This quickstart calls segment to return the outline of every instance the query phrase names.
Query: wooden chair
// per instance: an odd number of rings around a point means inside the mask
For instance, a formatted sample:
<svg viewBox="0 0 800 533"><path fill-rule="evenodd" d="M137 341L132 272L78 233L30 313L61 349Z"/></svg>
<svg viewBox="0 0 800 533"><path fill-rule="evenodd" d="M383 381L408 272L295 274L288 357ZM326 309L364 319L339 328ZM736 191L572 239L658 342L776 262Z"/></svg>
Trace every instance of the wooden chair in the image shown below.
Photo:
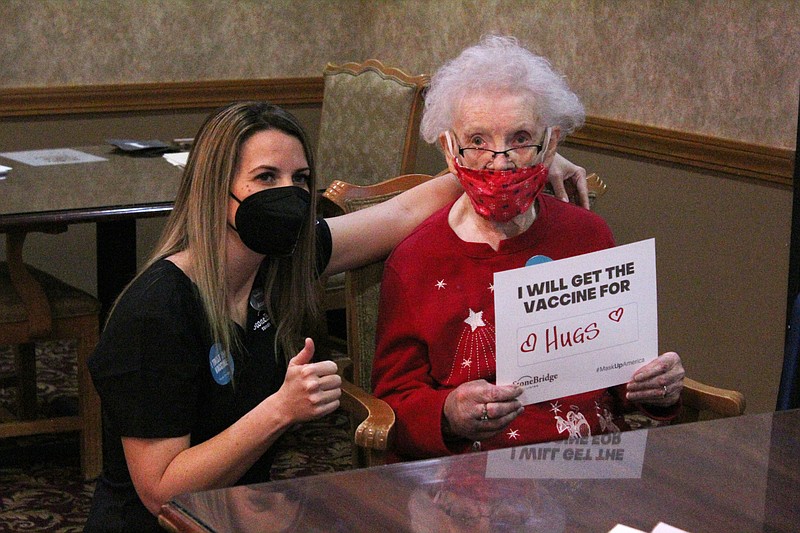
<svg viewBox="0 0 800 533"><path fill-rule="evenodd" d="M2 376L2 385L17 387L17 414L0 407L0 438L73 431L80 431L80 452L82 473L87 480L99 475L102 466L100 401L91 381L87 366L87 359L98 343L100 302L82 291L66 284L52 276L23 263L22 250L26 234L22 232L7 233L7 261L0 263L0 344L12 346L15 362L14 374ZM37 415L35 342L62 339L77 339L78 414L41 419Z"/></svg>
<svg viewBox="0 0 800 533"><path fill-rule="evenodd" d="M350 413L354 424L358 424L355 434L357 456L353 462L358 466L371 466L385 463L385 455L392 438L395 416L393 410L384 402L370 395L371 387L371 369L374 352L378 302L384 262L377 262L345 272L345 283L347 334L347 352L352 365L352 382L344 381L341 405ZM324 194L324 198L337 206L345 213L356 211L385 201L401 192L430 179L430 175L412 174L398 177L375 185L361 186L336 180L330 185Z"/></svg>
<svg viewBox="0 0 800 533"><path fill-rule="evenodd" d="M683 409L679 416L672 423L682 423L724 417L738 416L744 413L746 404L743 394L737 391L719 388L704 384L690 378L685 378L681 397ZM597 174L593 173L587 176L587 185L589 193L590 208L594 208L597 200L605 194L607 186Z"/></svg>
<svg viewBox="0 0 800 533"><path fill-rule="evenodd" d="M607 189L607 185L603 181L595 172L591 174L587 175L587 184L590 209L593 209L597 200L604 195ZM553 194L552 186L548 183L543 191L548 194ZM572 202L575 203L575 197L576 191L568 191Z"/></svg>
<svg viewBox="0 0 800 533"><path fill-rule="evenodd" d="M685 378L681 397L683 408L681 413L672 423L679 423L692 422L702 420L743 415L746 405L745 397L738 391L714 387L689 378ZM596 201L606 193L607 186L597 174L593 173L587 176L587 184L589 195L590 207L594 208Z"/></svg>
<svg viewBox="0 0 800 533"><path fill-rule="evenodd" d="M327 188L335 179L342 179L357 185L371 185L388 176L396 176L412 172L416 161L419 127L423 106L422 94L430 79L426 75L412 76L398 69L385 66L378 60L370 59L362 63L328 64L324 70L324 92L316 157L316 171L322 188ZM344 289L344 276L340 274L326 279L324 285L324 308L328 310L341 310L345 308ZM335 213L324 213L329 216Z"/></svg>

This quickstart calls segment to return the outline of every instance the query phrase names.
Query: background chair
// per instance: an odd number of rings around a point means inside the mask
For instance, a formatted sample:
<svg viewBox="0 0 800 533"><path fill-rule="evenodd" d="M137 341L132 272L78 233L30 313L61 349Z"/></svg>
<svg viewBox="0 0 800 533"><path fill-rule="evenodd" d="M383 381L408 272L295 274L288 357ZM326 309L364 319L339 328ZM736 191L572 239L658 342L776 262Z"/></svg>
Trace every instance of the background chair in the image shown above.
<svg viewBox="0 0 800 533"><path fill-rule="evenodd" d="M800 295L796 295L792 301L792 307L786 332L784 355L784 360L776 405L776 411L788 410L800 407Z"/></svg>
<svg viewBox="0 0 800 533"><path fill-rule="evenodd" d="M324 70L324 92L316 157L317 174L322 188L327 188L336 178L358 185L370 185L391 176L399 176L413 171L416 159L420 123L423 106L422 94L430 79L426 75L412 76L398 69L384 66L379 60L370 59L362 63L328 64ZM341 314L344 309L344 276L340 274L324 280L324 309ZM333 344L342 347L343 340ZM337 214L329 212L325 216Z"/></svg>
<svg viewBox="0 0 800 533"><path fill-rule="evenodd" d="M22 254L25 232L7 233L7 261L0 263L0 345L11 345L14 353L14 370L0 379L2 386L16 386L16 414L0 407L0 438L72 431L80 431L80 456L82 473L87 480L99 475L102 464L100 403L89 374L86 361L98 342L100 304L98 300L46 273L24 264ZM62 339L77 339L78 414L41 419L37 412L35 342Z"/></svg>
<svg viewBox="0 0 800 533"><path fill-rule="evenodd" d="M422 94L430 79L426 75L412 76L398 69L384 66L379 60L370 59L362 63L328 64L324 70L324 91L316 156L317 173L324 188L338 178L358 185L374 184L386 178L412 172L415 163L423 103Z"/></svg>

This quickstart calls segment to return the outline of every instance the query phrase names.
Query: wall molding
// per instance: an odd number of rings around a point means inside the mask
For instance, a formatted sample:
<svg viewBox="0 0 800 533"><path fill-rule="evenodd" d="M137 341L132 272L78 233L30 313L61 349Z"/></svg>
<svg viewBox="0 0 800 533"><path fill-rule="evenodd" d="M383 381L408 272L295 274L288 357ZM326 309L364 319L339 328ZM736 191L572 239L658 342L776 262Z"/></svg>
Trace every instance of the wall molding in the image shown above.
<svg viewBox="0 0 800 533"><path fill-rule="evenodd" d="M309 78L297 78L230 80L186 82L24 88L0 88L0 119L16 117L35 117L92 113L107 113L168 110L200 110L218 107L231 101L248 99L265 100L282 105L321 104L323 92L323 79L319 77Z"/></svg>
<svg viewBox="0 0 800 533"><path fill-rule="evenodd" d="M714 137L635 124L595 117L587 117L585 126L568 137L566 144L591 147L637 156L659 161L676 163L692 167L761 180L788 186L792 185L794 151L733 141Z"/></svg>
<svg viewBox="0 0 800 533"><path fill-rule="evenodd" d="M37 118L58 115L96 114L174 110L201 110L213 108L234 100L249 99L267 100L282 105L321 105L324 87L322 77L289 78L184 82L27 88L0 88L0 119ZM587 117L585 126L568 138L567 145L596 148L624 155L633 155L656 161L666 162L743 177L752 178L787 186L792 184L794 151L727 140L719 138L595 117Z"/></svg>

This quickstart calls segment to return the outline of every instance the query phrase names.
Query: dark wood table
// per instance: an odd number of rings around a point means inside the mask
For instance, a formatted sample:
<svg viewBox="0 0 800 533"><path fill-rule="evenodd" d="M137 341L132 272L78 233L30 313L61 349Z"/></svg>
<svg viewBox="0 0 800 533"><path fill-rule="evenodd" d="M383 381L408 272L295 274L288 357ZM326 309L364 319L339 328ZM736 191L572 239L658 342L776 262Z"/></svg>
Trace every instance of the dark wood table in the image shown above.
<svg viewBox="0 0 800 533"><path fill-rule="evenodd" d="M106 310L136 271L136 218L166 216L171 210L182 171L159 156L151 157L134 156L121 153L110 145L100 146L76 147L72 149L102 157L107 161L41 166L33 166L0 157L0 165L13 167L6 178L0 181L0 233L19 231L33 231L56 232L71 224L82 223L95 223L97 238L97 277L98 297ZM3 147L2 152L17 151Z"/></svg>
<svg viewBox="0 0 800 533"><path fill-rule="evenodd" d="M163 506L160 518L164 527L180 532L237 531L548 531L607 532L619 523L648 532L661 522L692 532L800 531L800 409L623 433L621 443L572 444L565 442L392 465L305 478L182 495Z"/></svg>

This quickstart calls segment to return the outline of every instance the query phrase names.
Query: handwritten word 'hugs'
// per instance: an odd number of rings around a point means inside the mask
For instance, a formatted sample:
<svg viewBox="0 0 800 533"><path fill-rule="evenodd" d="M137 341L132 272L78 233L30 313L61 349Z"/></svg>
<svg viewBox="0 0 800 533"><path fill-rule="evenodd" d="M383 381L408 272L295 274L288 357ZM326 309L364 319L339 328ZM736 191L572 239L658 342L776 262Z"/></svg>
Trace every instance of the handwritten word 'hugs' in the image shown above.
<svg viewBox="0 0 800 533"><path fill-rule="evenodd" d="M621 279L634 275L635 270L633 261L573 275L568 281L562 277L517 287L518 292L517 298L524 301L525 312L530 313L592 300L629 291L630 287L630 279Z"/></svg>

